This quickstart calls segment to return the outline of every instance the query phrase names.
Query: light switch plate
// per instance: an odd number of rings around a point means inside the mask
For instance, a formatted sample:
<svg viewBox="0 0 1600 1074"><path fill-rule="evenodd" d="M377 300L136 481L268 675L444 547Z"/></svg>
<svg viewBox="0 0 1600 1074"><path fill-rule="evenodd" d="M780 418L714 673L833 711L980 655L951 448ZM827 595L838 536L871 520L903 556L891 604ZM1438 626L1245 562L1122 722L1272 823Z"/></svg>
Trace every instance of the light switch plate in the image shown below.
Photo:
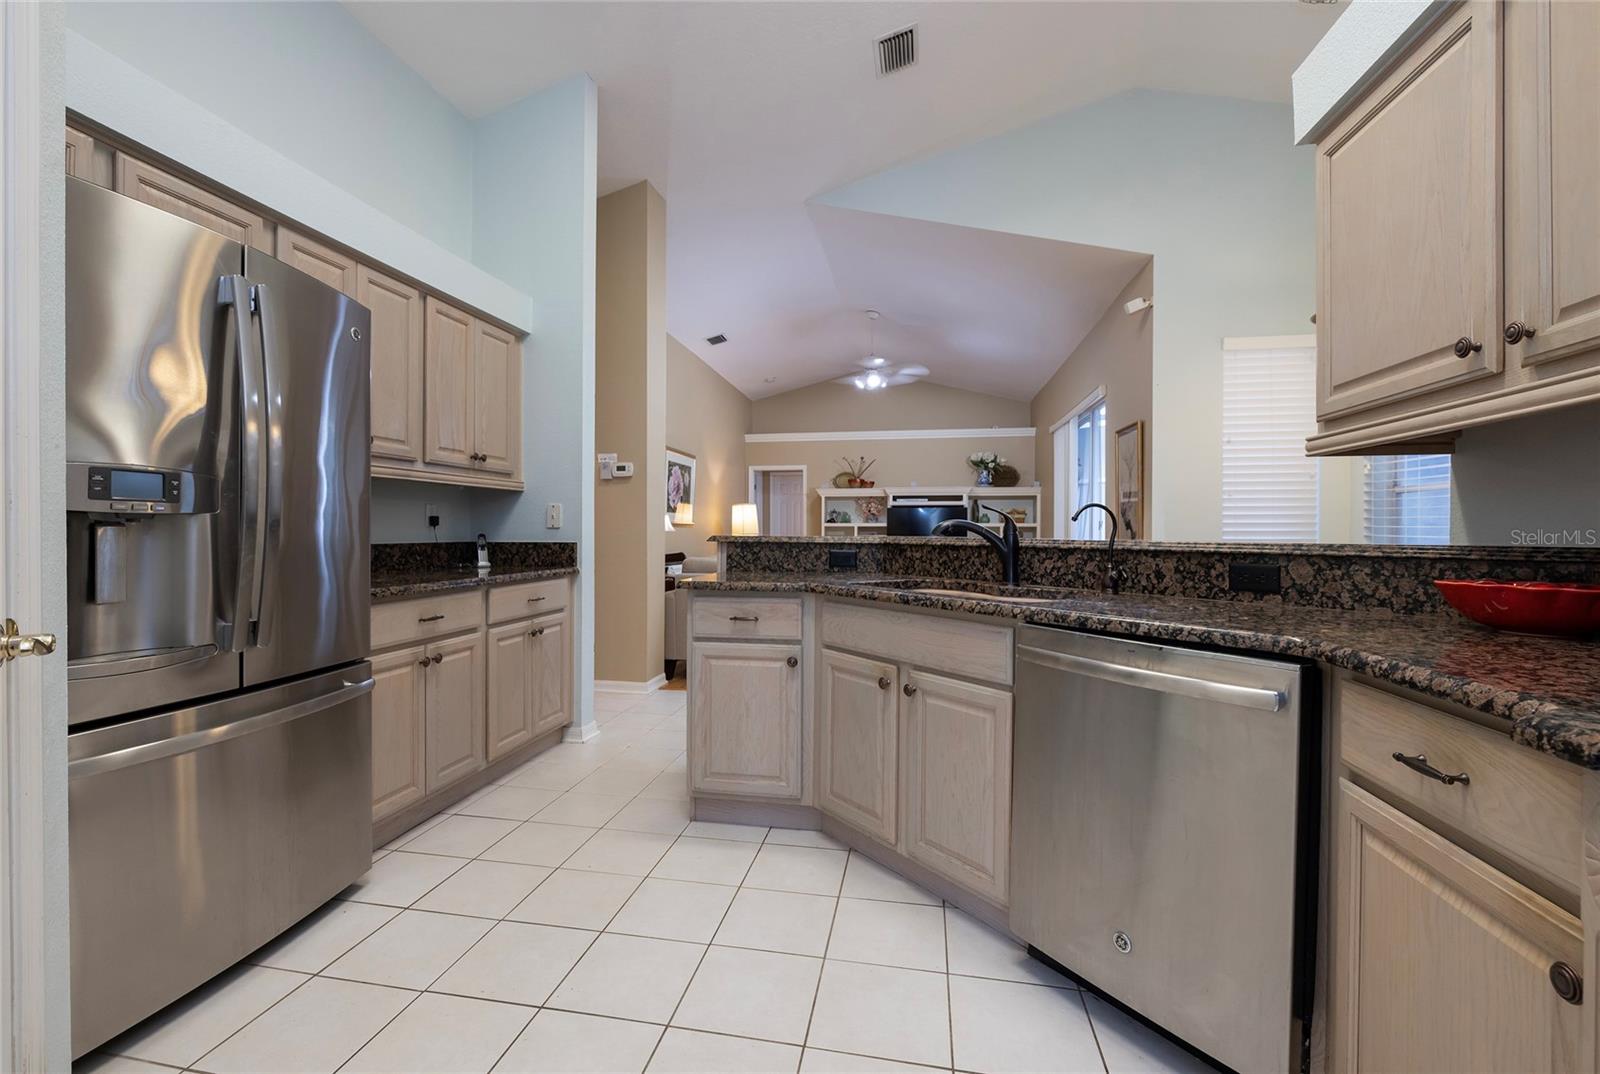
<svg viewBox="0 0 1600 1074"><path fill-rule="evenodd" d="M614 453L600 453L597 457L599 468L599 476L601 480L611 480L614 475L613 471L619 457Z"/></svg>
<svg viewBox="0 0 1600 1074"><path fill-rule="evenodd" d="M563 524L562 519L563 512L561 503L552 503L547 505L546 516L546 526L550 529L561 529Z"/></svg>

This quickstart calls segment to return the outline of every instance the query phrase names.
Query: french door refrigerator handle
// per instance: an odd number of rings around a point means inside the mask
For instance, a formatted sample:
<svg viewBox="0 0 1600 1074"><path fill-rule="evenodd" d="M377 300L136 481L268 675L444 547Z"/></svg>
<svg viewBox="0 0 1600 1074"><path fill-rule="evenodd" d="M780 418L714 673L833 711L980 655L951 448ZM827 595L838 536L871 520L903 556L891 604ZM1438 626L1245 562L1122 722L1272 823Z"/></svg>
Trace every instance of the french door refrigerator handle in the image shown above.
<svg viewBox="0 0 1600 1074"><path fill-rule="evenodd" d="M1017 645L1018 658L1042 666L1080 674L1122 684L1271 712L1282 711L1288 699L1284 691L1229 683L1117 664L1024 645Z"/></svg>
<svg viewBox="0 0 1600 1074"><path fill-rule="evenodd" d="M259 594L256 610L255 645L262 647L270 646L275 630L277 607L275 596L279 584L282 537L284 462L282 399L278 397L278 387L272 371L274 359L278 356L277 329L269 307L270 297L267 284L253 284L254 301L261 327L262 413L266 440L265 481L262 496L264 515L258 545L261 550Z"/></svg>
<svg viewBox="0 0 1600 1074"><path fill-rule="evenodd" d="M254 313L259 297L245 276L226 276L223 300L233 308L236 333L241 427L240 494L241 530L237 577L238 590L232 629L231 649L242 652L253 643L260 611L265 555L266 470L267 458L262 436L266 424L264 370L260 336L257 332Z"/></svg>

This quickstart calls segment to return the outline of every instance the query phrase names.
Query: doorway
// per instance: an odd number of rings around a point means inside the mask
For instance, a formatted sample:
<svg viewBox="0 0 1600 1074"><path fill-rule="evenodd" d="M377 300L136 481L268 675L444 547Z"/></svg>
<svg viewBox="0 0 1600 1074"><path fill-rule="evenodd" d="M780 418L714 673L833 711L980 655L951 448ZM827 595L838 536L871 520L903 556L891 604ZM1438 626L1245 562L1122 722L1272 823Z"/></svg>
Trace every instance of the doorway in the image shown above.
<svg viewBox="0 0 1600 1074"><path fill-rule="evenodd" d="M804 536L806 532L806 467L801 465L749 466L750 486L750 501L756 505L760 533L764 536Z"/></svg>

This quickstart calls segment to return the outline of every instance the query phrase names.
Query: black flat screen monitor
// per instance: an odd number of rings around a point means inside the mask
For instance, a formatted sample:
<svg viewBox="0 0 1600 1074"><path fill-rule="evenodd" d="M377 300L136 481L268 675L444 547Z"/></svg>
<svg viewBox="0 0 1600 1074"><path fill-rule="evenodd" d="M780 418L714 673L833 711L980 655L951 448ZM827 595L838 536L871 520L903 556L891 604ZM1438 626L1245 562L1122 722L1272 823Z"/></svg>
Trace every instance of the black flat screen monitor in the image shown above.
<svg viewBox="0 0 1600 1074"><path fill-rule="evenodd" d="M966 518L966 508L960 504L932 504L928 505L899 505L888 507L886 533L890 536L922 536L931 535L935 527L944 521Z"/></svg>

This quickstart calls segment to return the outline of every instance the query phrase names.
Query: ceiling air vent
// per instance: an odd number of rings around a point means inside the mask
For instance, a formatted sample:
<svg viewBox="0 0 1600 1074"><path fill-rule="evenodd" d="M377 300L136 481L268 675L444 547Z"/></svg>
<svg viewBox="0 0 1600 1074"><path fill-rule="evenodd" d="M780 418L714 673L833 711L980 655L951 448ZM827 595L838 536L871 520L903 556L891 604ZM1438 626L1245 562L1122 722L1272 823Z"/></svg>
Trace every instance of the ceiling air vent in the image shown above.
<svg viewBox="0 0 1600 1074"><path fill-rule="evenodd" d="M728 337L724 334L720 333L706 338L706 342L710 345L714 346L726 343Z"/></svg>
<svg viewBox="0 0 1600 1074"><path fill-rule="evenodd" d="M886 76L916 63L917 57L916 27L913 25L877 39L877 64L879 77Z"/></svg>

